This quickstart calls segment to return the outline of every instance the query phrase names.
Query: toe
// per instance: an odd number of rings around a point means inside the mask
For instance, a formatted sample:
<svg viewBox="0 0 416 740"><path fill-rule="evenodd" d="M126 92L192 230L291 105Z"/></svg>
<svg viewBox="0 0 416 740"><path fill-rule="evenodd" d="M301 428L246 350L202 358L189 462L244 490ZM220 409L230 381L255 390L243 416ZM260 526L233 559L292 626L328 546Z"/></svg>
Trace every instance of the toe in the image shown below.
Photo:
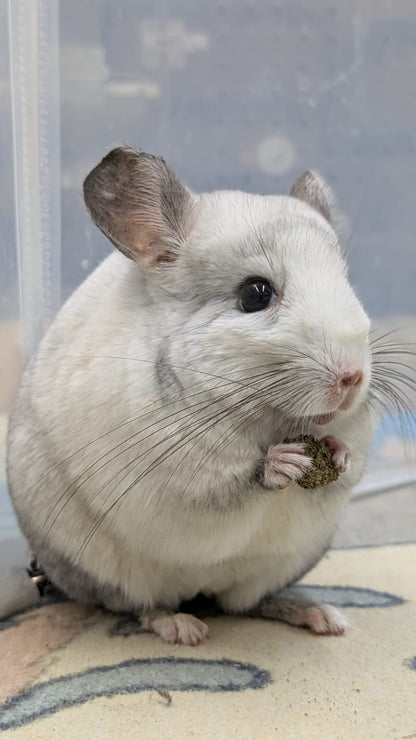
<svg viewBox="0 0 416 740"><path fill-rule="evenodd" d="M174 616L178 632L178 642L181 644L195 646L197 645L205 639L208 633L208 628L206 624L192 615L179 613Z"/></svg>
<svg viewBox="0 0 416 740"><path fill-rule="evenodd" d="M149 626L154 633L160 636L163 641L172 644L181 644L185 645L196 646L206 638L208 634L208 628L206 624L192 615L181 613L157 616Z"/></svg>
<svg viewBox="0 0 416 740"><path fill-rule="evenodd" d="M338 636L344 634L346 628L348 623L344 616L336 608L325 604L308 607L304 610L303 619L303 624L311 629L315 634L325 634Z"/></svg>

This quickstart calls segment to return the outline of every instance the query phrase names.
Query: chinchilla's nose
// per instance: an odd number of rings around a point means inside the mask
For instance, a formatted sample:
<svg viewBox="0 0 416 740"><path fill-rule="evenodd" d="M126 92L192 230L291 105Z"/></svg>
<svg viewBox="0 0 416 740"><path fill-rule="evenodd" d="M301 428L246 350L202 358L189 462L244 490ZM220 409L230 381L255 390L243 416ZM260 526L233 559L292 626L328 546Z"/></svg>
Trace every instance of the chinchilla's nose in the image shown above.
<svg viewBox="0 0 416 740"><path fill-rule="evenodd" d="M343 373L338 379L337 382L340 388L349 388L355 386L357 387L361 385L363 378L363 374L362 370L358 369L353 371Z"/></svg>
<svg viewBox="0 0 416 740"><path fill-rule="evenodd" d="M339 409L344 410L350 408L363 381L363 372L360 368L357 368L340 372L333 385L333 392L335 399L338 399Z"/></svg>

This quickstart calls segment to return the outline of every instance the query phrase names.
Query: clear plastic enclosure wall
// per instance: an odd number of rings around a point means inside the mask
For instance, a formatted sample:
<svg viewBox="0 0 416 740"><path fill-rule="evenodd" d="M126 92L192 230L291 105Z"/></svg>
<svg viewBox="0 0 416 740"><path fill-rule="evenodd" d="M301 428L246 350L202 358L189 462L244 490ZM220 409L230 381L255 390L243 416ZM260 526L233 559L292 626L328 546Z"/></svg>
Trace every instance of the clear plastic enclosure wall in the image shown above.
<svg viewBox="0 0 416 740"><path fill-rule="evenodd" d="M5 493L5 439L8 409L23 364L21 347L32 349L57 307L112 248L89 220L81 196L81 182L89 170L113 145L128 143L163 156L193 190L229 188L265 193L286 193L301 170L314 166L327 178L337 194L346 224L346 244L354 287L380 330L403 327L405 338L415 340L416 312L416 254L415 250L416 136L416 4L408 0L354 0L345 4L334 0L229 0L156 2L149 0L64 0L0 0L1 197L0 202L0 426L1 534L10 533L12 525ZM395 415L385 418L375 445L375 456L402 468L407 464ZM31 12L34 31L30 36L34 49L24 43L24 27ZM40 187L39 216L28 203ZM25 125L25 116L34 114L38 128ZM33 85L25 76L24 63L33 76ZM34 177L34 187L28 187L27 177Z"/></svg>

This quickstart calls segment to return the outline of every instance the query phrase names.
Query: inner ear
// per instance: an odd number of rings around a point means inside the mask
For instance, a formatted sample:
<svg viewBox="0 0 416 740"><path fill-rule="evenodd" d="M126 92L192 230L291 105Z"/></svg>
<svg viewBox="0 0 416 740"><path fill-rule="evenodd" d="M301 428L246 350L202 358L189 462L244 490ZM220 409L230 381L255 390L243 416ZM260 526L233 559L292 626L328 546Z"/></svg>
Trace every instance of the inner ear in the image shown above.
<svg viewBox="0 0 416 740"><path fill-rule="evenodd" d="M130 147L118 147L110 152L90 173L84 181L83 189L85 202L93 221L118 249L131 258L135 259L142 255L148 256L152 261L173 260L185 237L192 196L161 157L157 157Z"/></svg>
<svg viewBox="0 0 416 740"><path fill-rule="evenodd" d="M310 170L300 175L295 182L290 192L291 196L297 199L305 202L322 215L329 223L333 224L335 207L335 198L330 188L319 174Z"/></svg>

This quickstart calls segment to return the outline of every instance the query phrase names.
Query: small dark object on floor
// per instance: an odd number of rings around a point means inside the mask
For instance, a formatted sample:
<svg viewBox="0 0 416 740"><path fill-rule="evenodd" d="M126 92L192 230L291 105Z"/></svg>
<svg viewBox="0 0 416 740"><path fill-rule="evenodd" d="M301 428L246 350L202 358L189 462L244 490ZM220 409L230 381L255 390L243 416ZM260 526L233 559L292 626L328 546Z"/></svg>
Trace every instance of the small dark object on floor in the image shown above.
<svg viewBox="0 0 416 740"><path fill-rule="evenodd" d="M172 697L168 690L162 689L156 689L157 693L165 700L166 706L169 706L172 702Z"/></svg>
<svg viewBox="0 0 416 740"><path fill-rule="evenodd" d="M313 464L296 483L304 488L319 488L327 485L335 481L339 476L339 472L332 458L332 453L328 445L324 440L318 440L310 435L302 435L292 439L284 439L285 443L291 443L296 442L303 443L305 447L304 454L313 459Z"/></svg>

